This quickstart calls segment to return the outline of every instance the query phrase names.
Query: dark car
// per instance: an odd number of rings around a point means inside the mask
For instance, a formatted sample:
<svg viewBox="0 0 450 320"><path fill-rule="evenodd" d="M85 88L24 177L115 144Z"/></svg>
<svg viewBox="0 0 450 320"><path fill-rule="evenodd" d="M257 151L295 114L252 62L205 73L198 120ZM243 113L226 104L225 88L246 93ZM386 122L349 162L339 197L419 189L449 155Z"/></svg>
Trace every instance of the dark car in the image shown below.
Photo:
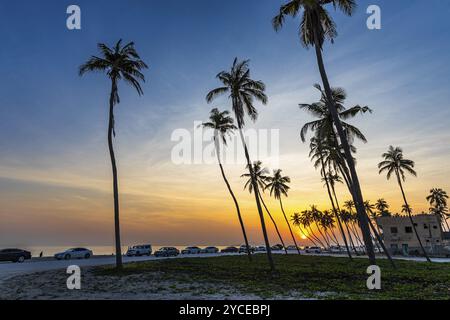
<svg viewBox="0 0 450 320"><path fill-rule="evenodd" d="M239 248L239 253L247 253L247 247L244 243L244 245L241 245ZM249 245L249 249L250 253L254 253L255 249L255 248Z"/></svg>
<svg viewBox="0 0 450 320"><path fill-rule="evenodd" d="M153 254L157 257L164 257L177 256L180 254L179 250L173 247L162 247Z"/></svg>
<svg viewBox="0 0 450 320"><path fill-rule="evenodd" d="M276 251L280 251L284 249L283 245L279 244L277 244L273 246L272 245L271 250Z"/></svg>
<svg viewBox="0 0 450 320"><path fill-rule="evenodd" d="M19 249L2 249L4 250L0 250L0 261L7 261L23 263L25 260L31 259L31 253L27 251Z"/></svg>
<svg viewBox="0 0 450 320"><path fill-rule="evenodd" d="M223 249L220 251L223 253L238 253L239 251L239 249L235 247L227 247Z"/></svg>

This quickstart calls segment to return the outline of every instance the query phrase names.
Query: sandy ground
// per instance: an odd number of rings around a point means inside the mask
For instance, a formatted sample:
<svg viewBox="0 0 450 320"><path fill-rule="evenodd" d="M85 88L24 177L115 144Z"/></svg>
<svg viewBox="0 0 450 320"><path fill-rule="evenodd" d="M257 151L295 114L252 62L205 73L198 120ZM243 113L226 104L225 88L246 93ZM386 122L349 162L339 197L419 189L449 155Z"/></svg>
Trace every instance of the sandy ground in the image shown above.
<svg viewBox="0 0 450 320"><path fill-rule="evenodd" d="M166 279L163 273L157 272L136 275L120 276L104 276L94 275L92 267L84 267L82 271L81 290L68 290L66 284L68 275L62 270L54 270L17 276L4 281L1 286L0 299L9 300L259 300L263 297L242 293L234 286L207 282L176 281ZM305 299L298 293L291 293L285 296L274 297L273 299Z"/></svg>

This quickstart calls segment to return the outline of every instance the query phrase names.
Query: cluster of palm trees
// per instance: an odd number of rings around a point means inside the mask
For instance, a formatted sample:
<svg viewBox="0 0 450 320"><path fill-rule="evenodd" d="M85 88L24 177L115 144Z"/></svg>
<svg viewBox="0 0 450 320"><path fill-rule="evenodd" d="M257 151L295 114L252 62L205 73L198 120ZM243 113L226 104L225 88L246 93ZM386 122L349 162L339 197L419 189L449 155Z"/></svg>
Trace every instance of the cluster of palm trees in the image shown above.
<svg viewBox="0 0 450 320"><path fill-rule="evenodd" d="M320 170L320 175L328 194L331 206L331 210L319 211L315 205L300 214L293 214L294 225L301 227L301 232L313 242L320 244L339 243L336 228L346 246L349 257L357 244L364 246L371 265L375 264L374 244L384 246L379 234L369 216L367 205L363 198L354 159L356 148L352 145L355 139L367 142L359 129L345 122L348 119L372 111L368 106L362 107L358 105L348 109L344 105L346 94L343 88L334 88L330 85L323 60L324 43L337 37L336 25L328 11L329 7L339 10L350 17L356 9L356 0L291 0L280 7L279 13L274 17L272 23L275 30L280 30L285 23L286 17L300 17L300 40L305 48L314 48L322 85L315 85L321 96L318 102L310 104L301 104L300 108L312 114L317 119L304 125L301 131L301 139L306 142L306 134L310 131L314 134L310 140L310 156L316 168ZM257 120L259 114L254 102L267 104L266 86L262 81L252 79L248 61L235 58L230 69L219 73L216 77L221 84L206 95L206 101L210 103L219 96L227 95L232 112L213 109L210 114L210 120L202 125L214 130L214 140L221 174L235 206L250 260L251 259L246 231L239 204L227 178L220 157L221 145L226 146L227 136L234 131L239 132L246 161L246 173L241 176L248 179L245 186L254 196L271 271L275 271L267 230L264 212L269 216L283 244L283 240L273 217L264 201L264 195L266 191L278 201L292 238L297 247L295 237L283 206L282 198L288 195L290 179L282 174L282 170L275 170L271 176L259 161L252 162L243 133L247 116L253 121ZM93 56L80 67L80 75L90 72L101 72L106 74L111 83L109 99L108 144L112 167L113 181L116 263L118 268L122 267L120 232L118 185L118 176L112 138L116 135L114 112L114 107L120 103L118 85L121 80L135 88L139 95L144 94L140 83L146 81L142 71L148 67L141 59L132 42L125 45L120 40L111 48L104 44L98 44L99 56ZM406 199L402 185L404 178L404 171L414 174L413 164L399 157L400 150L391 148L384 156L385 160L380 165L380 173L387 171L388 179L394 172L400 186L405 204L405 209L411 219L411 211ZM438 191L429 200L435 213L444 217L447 213L446 196L438 196ZM352 199L343 204L348 210L341 209L336 193L335 185L342 182L347 187ZM386 203L380 202L378 208L381 213L385 214L388 208ZM316 235L312 227L318 232L320 236Z"/></svg>

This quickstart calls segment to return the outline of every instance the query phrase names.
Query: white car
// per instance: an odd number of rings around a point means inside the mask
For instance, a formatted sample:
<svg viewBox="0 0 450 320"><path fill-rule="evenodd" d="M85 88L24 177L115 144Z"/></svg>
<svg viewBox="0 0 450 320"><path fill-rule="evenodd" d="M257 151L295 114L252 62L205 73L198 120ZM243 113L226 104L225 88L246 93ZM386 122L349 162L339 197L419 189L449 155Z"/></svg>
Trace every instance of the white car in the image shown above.
<svg viewBox="0 0 450 320"><path fill-rule="evenodd" d="M261 245L262 246L259 246L255 247L255 252L266 252L266 247Z"/></svg>
<svg viewBox="0 0 450 320"><path fill-rule="evenodd" d="M85 248L73 248L59 253L57 253L53 256L58 260L62 260L63 259L67 260L72 259L88 259L92 257L94 253L90 250Z"/></svg>
<svg viewBox="0 0 450 320"><path fill-rule="evenodd" d="M331 253L337 254L344 253L346 251L343 247L337 246L330 246L329 251Z"/></svg>
<svg viewBox="0 0 450 320"><path fill-rule="evenodd" d="M306 254L307 253L314 253L319 254L323 251L322 250L320 247L314 246L312 246L305 249Z"/></svg>
<svg viewBox="0 0 450 320"><path fill-rule="evenodd" d="M145 255L150 256L152 253L152 246L150 245L137 245L129 248L126 254L128 256L140 256Z"/></svg>

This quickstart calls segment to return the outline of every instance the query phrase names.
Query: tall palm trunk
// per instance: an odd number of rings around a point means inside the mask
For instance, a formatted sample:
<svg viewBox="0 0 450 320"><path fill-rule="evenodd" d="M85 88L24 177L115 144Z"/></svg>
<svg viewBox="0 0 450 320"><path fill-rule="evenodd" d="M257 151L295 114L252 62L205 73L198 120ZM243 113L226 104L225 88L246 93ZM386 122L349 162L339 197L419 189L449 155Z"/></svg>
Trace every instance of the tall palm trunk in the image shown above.
<svg viewBox="0 0 450 320"><path fill-rule="evenodd" d="M263 213L260 201L259 193L259 189L257 184L255 175L245 140L242 130L242 124L238 122L238 127L245 154L253 188L257 207L258 212L260 219L263 235L265 243L267 256L270 268L272 272L275 272L275 266L273 260L271 249L268 237ZM239 119L239 117L236 113L236 119ZM236 108L233 109L236 110Z"/></svg>
<svg viewBox="0 0 450 320"><path fill-rule="evenodd" d="M352 257L347 241L344 230L342 226L341 221L339 216L339 212L338 212L336 207L330 190L330 186L325 170L325 164L323 160L323 159L322 155L320 158L322 166L322 174L325 180L326 184L327 190L331 204L332 204L332 208L338 222L338 223L340 230L346 249L348 255L351 260L353 258ZM334 187L332 184L331 187L333 190L334 195L335 193Z"/></svg>
<svg viewBox="0 0 450 320"><path fill-rule="evenodd" d="M232 190L224 171L220 158L220 150L218 141L216 137L214 137L214 140L216 149L216 153L218 161L222 176L224 180L228 190L234 202L236 209L241 228L243 235L246 247L248 257L249 261L252 261L251 253L245 228L238 203L233 191Z"/></svg>
<svg viewBox="0 0 450 320"><path fill-rule="evenodd" d="M298 227L302 235L308 240L312 242L314 246L318 246L316 242L304 232L300 226L300 224Z"/></svg>
<svg viewBox="0 0 450 320"><path fill-rule="evenodd" d="M328 236L327 238L324 233L321 233L323 232L319 229L322 227L318 226L320 225L316 223L316 226L319 233L321 235L327 246L328 247L330 247L330 244L328 240Z"/></svg>
<svg viewBox="0 0 450 320"><path fill-rule="evenodd" d="M112 167L113 181L114 212L115 239L116 261L116 268L121 269L123 264L122 263L121 242L120 235L119 203L118 186L118 176L116 163L113 145L114 121L114 105L115 97L117 93L117 84L115 79L113 79L110 97L110 101L108 133L108 144L111 162Z"/></svg>
<svg viewBox="0 0 450 320"><path fill-rule="evenodd" d="M337 130L344 149L347 163L350 170L351 178L355 189L354 200L356 207L367 252L370 264L375 266L376 262L375 255L372 241L370 235L370 231L368 223L368 218L364 210L363 198L362 195L358 177L348 141L347 139L341 122L333 99L331 87L326 73L322 55L321 46L318 33L319 21L317 16L316 18L314 32L315 49L317 58L318 65L327 98L327 106Z"/></svg>
<svg viewBox="0 0 450 320"><path fill-rule="evenodd" d="M281 243L283 246L286 255L288 252L286 248L286 246L284 242L275 220L274 219L267 207L265 203L261 194L260 195L260 199L266 211L266 212L270 218L275 228L277 234Z"/></svg>
<svg viewBox="0 0 450 320"><path fill-rule="evenodd" d="M396 173L397 179L399 186L401 190L402 195L407 211L409 218L418 241L422 251L428 262L432 262L431 261L427 253L422 244L421 240L419 236L412 217L411 211L404 192L399 173L397 171Z"/></svg>
<svg viewBox="0 0 450 320"><path fill-rule="evenodd" d="M321 246L325 248L326 246L321 240L318 236L315 235L311 227L312 226L308 226L309 228L309 232L311 237L312 237L319 243L320 243Z"/></svg>
<svg viewBox="0 0 450 320"><path fill-rule="evenodd" d="M331 184L331 188L336 204L336 208L337 210L336 217L345 243L348 255L349 255L350 259L352 259L352 258L345 233L345 232L342 225L341 216L340 218L341 211L339 203L334 186L332 185ZM354 247L353 241L349 231L347 224L346 227L349 237L350 244L355 252L356 254L356 250Z"/></svg>
<svg viewBox="0 0 450 320"><path fill-rule="evenodd" d="M290 233L295 245L299 255L300 253L300 251L296 241L290 225L285 213L282 202L281 198L280 196L279 203L280 201L280 206L286 222L288 226Z"/></svg>

